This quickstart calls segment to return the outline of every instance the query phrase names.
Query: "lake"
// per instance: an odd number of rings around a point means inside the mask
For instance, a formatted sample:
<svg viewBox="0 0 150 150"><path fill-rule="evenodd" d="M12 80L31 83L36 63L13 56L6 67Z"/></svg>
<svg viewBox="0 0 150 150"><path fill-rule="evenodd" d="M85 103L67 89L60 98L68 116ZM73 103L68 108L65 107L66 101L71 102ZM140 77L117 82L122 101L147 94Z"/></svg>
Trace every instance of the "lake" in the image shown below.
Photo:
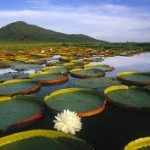
<svg viewBox="0 0 150 150"><path fill-rule="evenodd" d="M149 136L150 130L150 112L135 111L127 110L119 108L110 104L108 104L103 112L97 115L89 117L82 118L83 127L80 133L76 135L89 143L97 150L122 150L125 145L132 140L142 137ZM134 71L150 71L150 53L141 53L143 54L138 54L131 57L118 56L105 58L105 60L98 63L103 64L107 64L116 67L114 71L106 73L106 76L111 77L116 77L116 74L121 71L133 70ZM23 129L18 129L11 131L9 131L5 134L1 132L1 136L5 135L24 130L35 129L53 129L54 124L53 123L54 115L47 112L45 112L44 117L39 121L35 124L30 126ZM39 96L42 102L44 96L47 95L56 90L72 86L75 79L76 78L70 77L69 81L65 84L53 86L43 86L39 92L35 93L35 95ZM0 70L0 74L11 71L8 69ZM94 64L98 64L95 61Z"/></svg>

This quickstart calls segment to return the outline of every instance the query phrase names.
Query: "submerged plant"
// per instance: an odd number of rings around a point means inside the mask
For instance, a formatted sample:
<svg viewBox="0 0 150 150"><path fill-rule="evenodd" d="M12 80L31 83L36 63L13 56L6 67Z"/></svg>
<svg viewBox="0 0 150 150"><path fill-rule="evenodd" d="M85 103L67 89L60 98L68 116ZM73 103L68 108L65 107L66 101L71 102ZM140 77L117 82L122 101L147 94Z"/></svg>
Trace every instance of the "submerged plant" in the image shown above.
<svg viewBox="0 0 150 150"><path fill-rule="evenodd" d="M53 122L55 123L54 128L58 130L66 133L71 133L69 134L75 135L75 133L80 131L82 127L81 118L77 116L77 113L70 111L67 109L68 110L64 110L63 112L57 114L57 116L55 116L55 120Z"/></svg>

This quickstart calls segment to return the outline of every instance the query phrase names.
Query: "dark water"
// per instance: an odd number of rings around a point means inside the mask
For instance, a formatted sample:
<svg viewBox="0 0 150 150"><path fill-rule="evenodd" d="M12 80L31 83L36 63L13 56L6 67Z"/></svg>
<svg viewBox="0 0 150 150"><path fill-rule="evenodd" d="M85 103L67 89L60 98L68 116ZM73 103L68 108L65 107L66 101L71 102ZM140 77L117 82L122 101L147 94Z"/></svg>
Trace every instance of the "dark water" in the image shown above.
<svg viewBox="0 0 150 150"><path fill-rule="evenodd" d="M77 136L83 139L93 146L96 150L123 150L123 147L129 142L140 137L150 136L150 112L146 112L133 110L127 110L119 108L110 104L107 104L105 110L100 114L94 116L82 118L82 121L83 125L82 130L75 136ZM131 58L131 57L119 58L120 60L121 61L117 61L113 58L107 58L103 63L115 66L115 71L106 74L106 76L116 76L116 73L120 71L128 70L145 71L150 71L150 53L147 53L132 57L137 63L137 64L131 62L127 65L125 65L125 59L128 63ZM54 115L49 113L46 111L43 118L39 121L33 125L30 126L23 129L18 129L11 131L6 132L8 133L1 133L1 136L9 134L20 131L32 129L53 129L54 124L53 123ZM41 103L43 100L43 96L47 95L56 90L72 86L75 79L75 78L70 77L70 80L66 83L61 85L51 86L43 86L39 92L34 95L36 95L40 97ZM116 65L114 65L114 61L116 61ZM121 64L122 62L122 66L121 68ZM118 56L117 59L118 60Z"/></svg>

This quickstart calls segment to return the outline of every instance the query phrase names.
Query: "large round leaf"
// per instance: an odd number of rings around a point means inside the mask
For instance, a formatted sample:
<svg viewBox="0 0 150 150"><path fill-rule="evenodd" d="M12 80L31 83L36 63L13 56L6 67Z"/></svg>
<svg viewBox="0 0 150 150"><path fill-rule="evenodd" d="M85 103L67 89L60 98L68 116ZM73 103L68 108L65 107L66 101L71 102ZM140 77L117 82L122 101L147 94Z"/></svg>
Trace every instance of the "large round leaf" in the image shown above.
<svg viewBox="0 0 150 150"><path fill-rule="evenodd" d="M30 95L23 96L25 95L18 95L20 96L8 97L0 97L0 130L5 131L12 127L18 127L23 126L41 118L42 116L43 110L41 105L38 100L38 98Z"/></svg>
<svg viewBox="0 0 150 150"><path fill-rule="evenodd" d="M29 130L31 131L27 131L18 133L4 137L0 139L0 149L3 150L43 150L94 150L91 146L84 141L83 140L71 135L56 131L46 130Z"/></svg>
<svg viewBox="0 0 150 150"><path fill-rule="evenodd" d="M19 79L22 78L20 79L27 78L30 76L26 73L12 72L8 72L10 73L6 73L2 75L0 75L0 82L12 79Z"/></svg>
<svg viewBox="0 0 150 150"><path fill-rule="evenodd" d="M76 62L72 63L74 62L67 62L69 63L65 63L63 64L67 70L70 70L75 68L79 68L83 67L83 64L79 63L74 63Z"/></svg>
<svg viewBox="0 0 150 150"><path fill-rule="evenodd" d="M77 112L79 116L88 116L93 115L99 113L103 111L105 107L105 103L104 98L102 93L96 92L96 91L84 88L65 88L67 89L63 89L56 91L49 95L44 98L45 102L48 107L49 108L56 111L57 112L62 111L65 109L69 109L69 110Z"/></svg>
<svg viewBox="0 0 150 150"><path fill-rule="evenodd" d="M97 77L101 77L105 75L105 73L99 70L95 69L74 69L70 70L70 72L71 76L79 78L86 78Z"/></svg>
<svg viewBox="0 0 150 150"><path fill-rule="evenodd" d="M6 96L10 95L9 96L17 94L25 94L29 93L34 92L40 89L41 85L39 82L35 82L29 79L11 79L13 80L9 80L4 82L0 84L0 95L2 96Z"/></svg>
<svg viewBox="0 0 150 150"><path fill-rule="evenodd" d="M68 81L69 77L67 73L56 73L42 72L38 72L40 73L35 73L30 75L29 77L34 81L40 81L41 84L56 84L63 83Z"/></svg>
<svg viewBox="0 0 150 150"><path fill-rule="evenodd" d="M84 66L85 68L96 69L100 70L105 72L114 70L114 67L108 66L110 65L98 64L95 65L89 64Z"/></svg>
<svg viewBox="0 0 150 150"><path fill-rule="evenodd" d="M117 77L122 83L132 85L150 85L150 72L146 72L144 73L138 72L128 71L126 72L121 72L117 74Z"/></svg>
<svg viewBox="0 0 150 150"><path fill-rule="evenodd" d="M43 67L43 65L35 64L27 64L19 62L13 62L15 63L11 63L10 66L11 68L16 70L19 71L25 71L30 70L41 71Z"/></svg>
<svg viewBox="0 0 150 150"><path fill-rule="evenodd" d="M117 80L113 78L105 77L101 77L103 78L93 78L83 79L77 80L74 82L74 86L79 87L94 88L106 88L113 85L117 85L121 83Z"/></svg>
<svg viewBox="0 0 150 150"><path fill-rule="evenodd" d="M44 71L52 73L67 73L67 69L63 66L50 66L52 67L47 67L43 68L43 72Z"/></svg>
<svg viewBox="0 0 150 150"><path fill-rule="evenodd" d="M106 96L107 96L108 100L109 100L113 103L118 105L121 106L129 108L150 108L150 99L149 101L150 96L150 92L147 90L143 88L144 89L135 87L130 87L123 85L119 85L117 86L112 86L108 88L104 91Z"/></svg>

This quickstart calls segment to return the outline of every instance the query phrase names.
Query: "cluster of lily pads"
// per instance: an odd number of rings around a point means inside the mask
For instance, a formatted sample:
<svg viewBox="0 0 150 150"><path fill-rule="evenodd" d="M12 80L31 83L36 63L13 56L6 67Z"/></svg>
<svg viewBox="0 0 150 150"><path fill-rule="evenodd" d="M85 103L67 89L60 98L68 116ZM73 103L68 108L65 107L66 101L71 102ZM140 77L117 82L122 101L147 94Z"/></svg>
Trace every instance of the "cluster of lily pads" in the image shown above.
<svg viewBox="0 0 150 150"><path fill-rule="evenodd" d="M96 51L92 50L81 51L79 54L73 51L69 51L67 48L62 51L61 49L55 50L51 49L46 51L37 52L37 51L24 52L20 51L11 55L7 59L5 62L5 66L1 67L2 69L6 68L11 69L11 72L8 71L0 76L0 121L0 130L4 132L11 129L25 126L41 119L44 113L46 105L48 111L55 114L60 113L67 109L71 111L76 112L79 117L85 117L94 115L100 113L104 110L108 103L127 109L140 109L146 110L150 108L150 103L149 98L150 94L149 90L150 80L150 73L148 72L143 73L139 72L124 72L118 73L116 78L104 77L106 73L115 69L114 67L103 64L94 65L88 64L91 62L101 61L105 58L100 55L96 55ZM61 132L44 130L33 130L14 134L12 135L6 136L0 139L0 149L11 149L11 144L15 147L14 145L19 144L21 149L31 149L33 145L31 147L30 142L35 144L36 149L60 149L65 150L70 149L74 150L83 149L90 150L94 149L81 139L75 137ZM50 86L66 83L72 77L76 78L70 87L58 90L51 93L43 98L43 102L40 102L39 98L31 93L39 91L38 90L45 85ZM61 128L67 127L61 125L61 119L58 118L58 126L61 131L66 130ZM71 129L70 129L71 133L76 133ZM44 143L42 146L38 143ZM13 150L19 150L17 147Z"/></svg>

